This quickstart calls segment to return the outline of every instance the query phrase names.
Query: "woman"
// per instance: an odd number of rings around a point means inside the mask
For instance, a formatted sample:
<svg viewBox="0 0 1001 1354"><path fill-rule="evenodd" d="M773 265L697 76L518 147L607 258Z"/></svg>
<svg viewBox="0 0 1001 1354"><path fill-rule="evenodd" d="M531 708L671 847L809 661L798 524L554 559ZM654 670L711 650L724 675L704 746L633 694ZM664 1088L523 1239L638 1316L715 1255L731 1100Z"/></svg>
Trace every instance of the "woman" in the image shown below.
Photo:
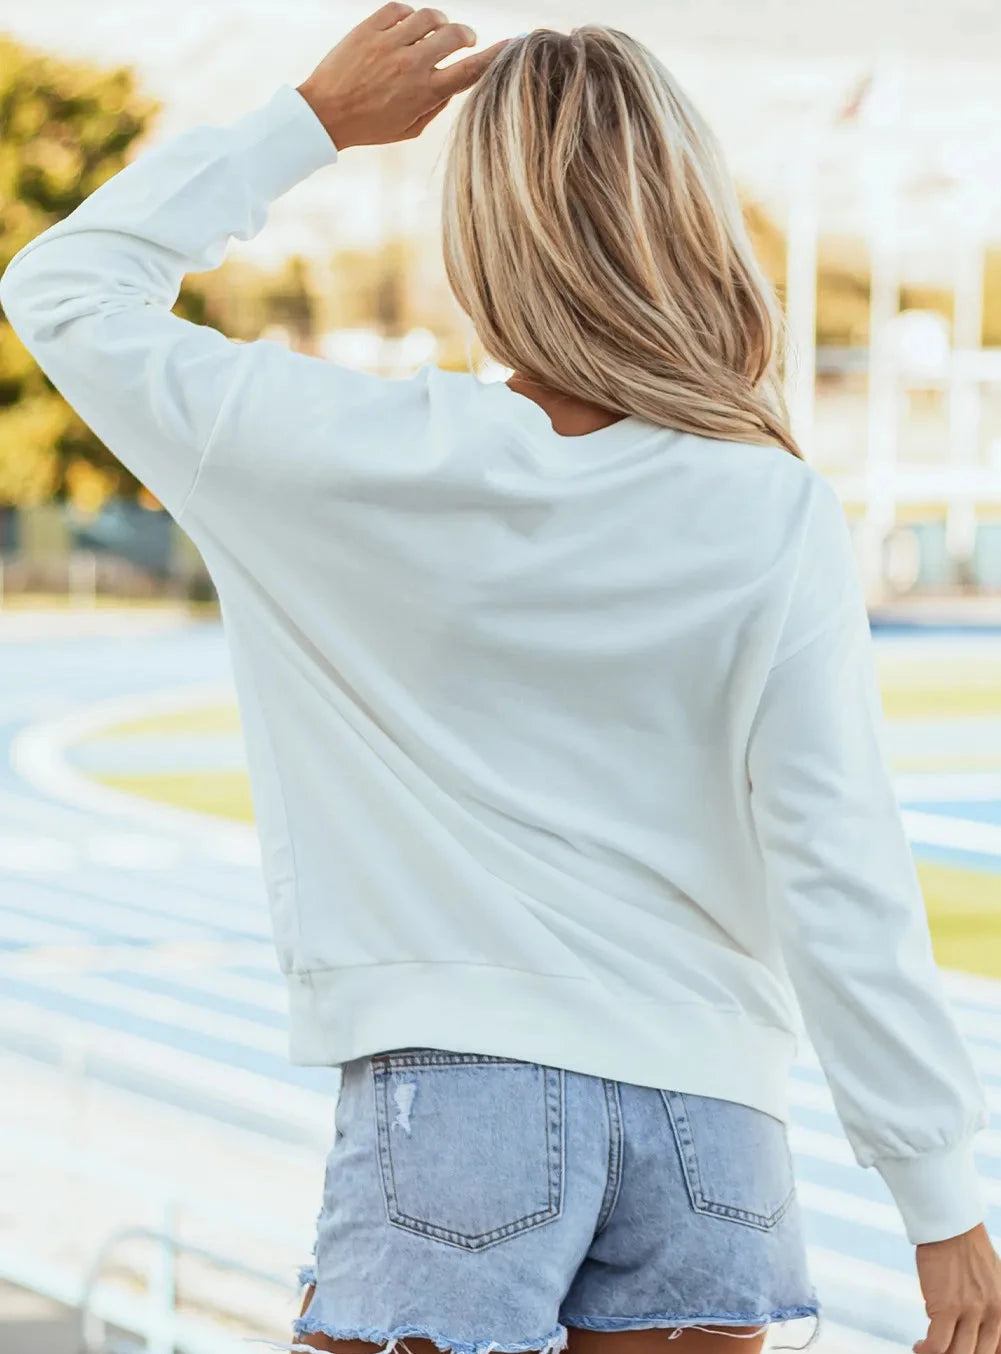
<svg viewBox="0 0 1001 1354"><path fill-rule="evenodd" d="M886 763L867 620L844 517L832 488L804 462L772 392L775 321L716 142L669 74L641 44L612 28L540 29L439 68L474 36L468 28L393 0L352 30L307 80L223 128L199 127L142 156L14 258L0 289L8 318L45 371L112 450L146 482L199 545L218 589L233 660L279 958L289 983L293 1061L342 1067L335 1137L295 1349L432 1351L652 1354L677 1336L682 1354L719 1354L736 1335L757 1351L770 1325L815 1314L786 1135L786 1080L801 1008L859 1163L881 1171L913 1242L931 1323L919 1354L994 1354L1001 1337L1000 1265L987 1236L970 1140L986 1119L982 1093L942 998L917 881ZM384 380L262 342L241 345L170 314L184 272L218 265L229 238L256 234L271 200L354 145L411 138L467 87L446 163L444 241L449 282L488 351L514 371L502 384L425 366L410 380Z"/></svg>

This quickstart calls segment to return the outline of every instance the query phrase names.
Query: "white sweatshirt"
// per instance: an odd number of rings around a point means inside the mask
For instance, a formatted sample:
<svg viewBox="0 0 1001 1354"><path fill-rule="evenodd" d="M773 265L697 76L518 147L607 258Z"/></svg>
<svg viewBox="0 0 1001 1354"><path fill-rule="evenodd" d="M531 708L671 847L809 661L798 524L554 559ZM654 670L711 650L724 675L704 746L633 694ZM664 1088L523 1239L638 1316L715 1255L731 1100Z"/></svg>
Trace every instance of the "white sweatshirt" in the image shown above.
<svg viewBox="0 0 1001 1354"><path fill-rule="evenodd" d="M783 450L684 435L632 416L585 436L558 436L541 408L505 385L424 365L411 379L382 379L260 341L242 345L171 314L184 273L218 266L231 236L248 240L264 226L270 202L338 154L299 92L283 84L265 104L224 127L198 126L141 156L18 254L0 281L0 300L13 327L48 376L111 450L152 490L200 548L218 591L234 669L278 957L290 990L292 1061L328 1065L385 1048L420 1045L507 1055L601 1076L735 1100L787 1119L786 1082L803 1014L858 1161L881 1170L915 1243L955 1235L985 1218L970 1139L986 1120L983 1095L942 993L916 874L888 770L868 622L844 514L821 474Z"/></svg>

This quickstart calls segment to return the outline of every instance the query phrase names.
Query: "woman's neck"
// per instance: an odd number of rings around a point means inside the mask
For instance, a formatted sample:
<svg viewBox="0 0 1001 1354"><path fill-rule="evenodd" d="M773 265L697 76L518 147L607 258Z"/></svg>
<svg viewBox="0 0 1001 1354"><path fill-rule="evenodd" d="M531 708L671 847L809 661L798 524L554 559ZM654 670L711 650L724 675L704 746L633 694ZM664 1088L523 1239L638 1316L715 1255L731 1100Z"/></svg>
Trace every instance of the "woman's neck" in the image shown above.
<svg viewBox="0 0 1001 1354"><path fill-rule="evenodd" d="M585 434L619 421L625 416L621 413L603 408L599 405L554 391L516 371L505 382L511 390L539 404L549 417L555 432L566 437Z"/></svg>

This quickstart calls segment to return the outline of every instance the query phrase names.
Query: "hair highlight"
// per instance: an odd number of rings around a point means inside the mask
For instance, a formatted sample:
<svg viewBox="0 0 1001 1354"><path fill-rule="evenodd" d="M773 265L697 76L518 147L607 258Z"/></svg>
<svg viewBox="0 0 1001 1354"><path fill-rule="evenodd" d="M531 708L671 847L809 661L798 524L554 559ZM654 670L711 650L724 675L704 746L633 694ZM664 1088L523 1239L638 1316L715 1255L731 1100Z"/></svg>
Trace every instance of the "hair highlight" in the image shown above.
<svg viewBox="0 0 1001 1354"><path fill-rule="evenodd" d="M442 190L443 261L453 293L491 357L550 389L670 428L724 440L778 445L799 457L776 377L776 341L782 325L775 297L753 254L734 184L714 134L668 70L640 41L606 25L585 24L567 34L541 27L508 42L467 96L452 128Z"/></svg>

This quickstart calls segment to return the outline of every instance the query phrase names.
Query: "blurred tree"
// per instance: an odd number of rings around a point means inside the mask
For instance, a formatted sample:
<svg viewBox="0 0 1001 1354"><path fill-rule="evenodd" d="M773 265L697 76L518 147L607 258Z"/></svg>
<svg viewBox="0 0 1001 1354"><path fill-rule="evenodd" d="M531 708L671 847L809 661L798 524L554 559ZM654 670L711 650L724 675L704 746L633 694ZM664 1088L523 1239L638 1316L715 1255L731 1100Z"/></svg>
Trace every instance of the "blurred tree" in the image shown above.
<svg viewBox="0 0 1001 1354"><path fill-rule="evenodd" d="M315 353L317 333L317 306L309 261L300 255L292 255L263 289L263 300L267 310L269 322L281 325L288 331L291 346L300 352Z"/></svg>
<svg viewBox="0 0 1001 1354"><path fill-rule="evenodd" d="M124 166L136 141L145 131L160 105L138 92L134 73L126 67L105 69L36 52L0 34L0 271L23 245L76 208L97 187ZM47 499L80 496L91 506L111 492L136 493L137 483L64 402L16 338L0 312L0 506L29 506ZM185 288L176 310L197 321L205 320L205 301L196 290Z"/></svg>
<svg viewBox="0 0 1001 1354"><path fill-rule="evenodd" d="M748 198L742 198L742 214L755 255L766 276L781 295L784 284L786 247L784 234L760 204Z"/></svg>
<svg viewBox="0 0 1001 1354"><path fill-rule="evenodd" d="M305 289L306 294L289 303L283 297L289 282L285 267L272 273L238 254L226 259L219 268L187 278L177 310L181 313L182 302L187 308L183 313L199 322L210 323L235 340L246 342L257 338L268 325L274 323L309 331L310 309L316 307L316 297L308 287L305 263L297 279L295 269L290 270L295 287Z"/></svg>
<svg viewBox="0 0 1001 1354"><path fill-rule="evenodd" d="M414 280L421 267L418 241L394 236L373 249L343 249L331 258L328 284L324 292L321 309L323 326L365 327L374 326L387 335L400 335L415 325L427 322L427 316L416 314Z"/></svg>
<svg viewBox="0 0 1001 1354"><path fill-rule="evenodd" d="M989 247L986 252L985 264L984 321L983 343L988 346L1001 346L1001 252L995 247Z"/></svg>

